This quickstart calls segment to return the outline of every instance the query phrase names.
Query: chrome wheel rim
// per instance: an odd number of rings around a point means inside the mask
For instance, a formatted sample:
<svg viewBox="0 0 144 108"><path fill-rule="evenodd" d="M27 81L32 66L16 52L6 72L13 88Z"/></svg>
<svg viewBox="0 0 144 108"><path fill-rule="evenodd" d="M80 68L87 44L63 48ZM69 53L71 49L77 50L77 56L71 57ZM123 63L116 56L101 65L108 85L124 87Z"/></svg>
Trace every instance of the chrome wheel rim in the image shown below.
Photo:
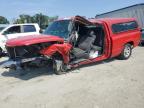
<svg viewBox="0 0 144 108"><path fill-rule="evenodd" d="M129 57L131 52L131 48L128 46L126 46L124 50L124 55L125 57Z"/></svg>

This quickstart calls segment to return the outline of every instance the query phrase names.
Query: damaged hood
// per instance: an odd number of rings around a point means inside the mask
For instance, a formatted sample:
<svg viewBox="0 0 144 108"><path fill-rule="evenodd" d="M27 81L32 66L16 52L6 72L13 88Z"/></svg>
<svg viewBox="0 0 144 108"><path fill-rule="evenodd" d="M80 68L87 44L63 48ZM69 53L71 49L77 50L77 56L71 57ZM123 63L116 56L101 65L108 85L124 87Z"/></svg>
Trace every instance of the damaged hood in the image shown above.
<svg viewBox="0 0 144 108"><path fill-rule="evenodd" d="M56 41L60 42L64 42L64 39L57 36L49 35L44 35L40 34L42 35L36 35L21 37L17 38L8 40L6 43L6 46L12 47L17 46L24 46L25 45L26 46L39 43L48 42L52 42Z"/></svg>

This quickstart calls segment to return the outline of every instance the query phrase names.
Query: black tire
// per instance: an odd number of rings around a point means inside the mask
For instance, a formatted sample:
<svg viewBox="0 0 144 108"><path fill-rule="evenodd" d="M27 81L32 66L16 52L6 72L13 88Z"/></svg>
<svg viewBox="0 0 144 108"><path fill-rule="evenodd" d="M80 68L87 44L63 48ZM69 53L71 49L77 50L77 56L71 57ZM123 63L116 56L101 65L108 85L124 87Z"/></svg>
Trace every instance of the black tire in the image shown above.
<svg viewBox="0 0 144 108"><path fill-rule="evenodd" d="M122 60L126 60L127 59L131 56L132 50L132 45L130 44L125 44L125 45L121 53L118 57L118 59Z"/></svg>
<svg viewBox="0 0 144 108"><path fill-rule="evenodd" d="M59 75L66 74L68 69L66 64L64 64L62 60L53 60L53 70L56 75Z"/></svg>
<svg viewBox="0 0 144 108"><path fill-rule="evenodd" d="M141 46L144 46L144 42L143 43L142 41Z"/></svg>
<svg viewBox="0 0 144 108"><path fill-rule="evenodd" d="M3 54L3 51L1 47L0 48L0 58Z"/></svg>

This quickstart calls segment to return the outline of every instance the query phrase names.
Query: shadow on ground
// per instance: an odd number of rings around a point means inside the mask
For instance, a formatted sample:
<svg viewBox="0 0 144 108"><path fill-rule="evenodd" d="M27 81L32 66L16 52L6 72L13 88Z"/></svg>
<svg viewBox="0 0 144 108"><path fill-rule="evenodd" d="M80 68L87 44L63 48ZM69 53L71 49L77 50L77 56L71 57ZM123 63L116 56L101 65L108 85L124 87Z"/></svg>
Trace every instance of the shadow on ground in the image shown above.
<svg viewBox="0 0 144 108"><path fill-rule="evenodd" d="M52 67L50 64L48 67L42 68L33 68L26 71L22 70L15 70L17 71L12 70L4 71L1 75L5 77L13 77L18 78L22 80L29 80L33 78L45 75L53 75L54 74L53 71ZM95 65L99 65L108 63L117 60L115 59L108 59L110 60L100 61L102 62L93 63L86 65L80 66L76 68L74 68L68 71L69 72L76 70L79 70L80 68L94 66Z"/></svg>
<svg viewBox="0 0 144 108"><path fill-rule="evenodd" d="M142 43L138 46L140 47L144 47L144 43Z"/></svg>
<svg viewBox="0 0 144 108"><path fill-rule="evenodd" d="M53 74L53 70L51 68L45 67L47 68L32 68L28 70L15 70L17 71L13 70L10 70L4 71L1 75L5 77L13 77L18 78L22 80L27 80L37 77L45 75L52 75Z"/></svg>

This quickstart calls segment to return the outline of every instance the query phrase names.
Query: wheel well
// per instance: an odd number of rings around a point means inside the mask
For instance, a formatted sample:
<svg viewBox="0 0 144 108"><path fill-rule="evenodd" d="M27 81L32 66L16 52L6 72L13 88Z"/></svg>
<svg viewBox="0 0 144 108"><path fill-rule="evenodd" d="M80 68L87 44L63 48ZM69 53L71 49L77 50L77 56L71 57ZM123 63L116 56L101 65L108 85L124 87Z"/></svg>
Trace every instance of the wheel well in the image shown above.
<svg viewBox="0 0 144 108"><path fill-rule="evenodd" d="M131 41L126 44L130 44L132 47L133 49L134 43L135 42Z"/></svg>
<svg viewBox="0 0 144 108"><path fill-rule="evenodd" d="M57 52L53 54L52 58L56 59L57 60L63 60L63 56L58 52Z"/></svg>

